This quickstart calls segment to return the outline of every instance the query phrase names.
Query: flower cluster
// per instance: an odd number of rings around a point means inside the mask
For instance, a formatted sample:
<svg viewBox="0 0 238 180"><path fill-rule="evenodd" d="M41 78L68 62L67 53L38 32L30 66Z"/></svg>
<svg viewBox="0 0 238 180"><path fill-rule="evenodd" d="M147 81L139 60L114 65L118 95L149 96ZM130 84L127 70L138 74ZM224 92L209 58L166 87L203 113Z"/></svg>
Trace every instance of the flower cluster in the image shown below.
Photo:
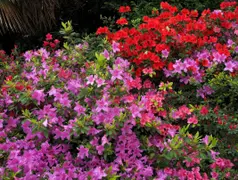
<svg viewBox="0 0 238 180"><path fill-rule="evenodd" d="M162 69L165 77L177 77L185 84L193 82L203 82L206 70L212 67L214 68L218 66L229 73L236 74L238 67L237 63L230 52L235 50L236 54L238 50L235 43L237 34L237 2L225 2L221 4L221 10L216 10L212 12L209 10L204 10L199 17L198 11L185 9L180 11L166 2L161 2L161 13L153 17L145 16L143 18L143 23L139 24L138 27L125 27L115 32L111 33L109 31L105 32L110 40L120 42L121 55L129 60L136 65L136 74L141 75L147 67L151 67L160 74ZM122 25L125 25L129 24L127 18L123 17L115 23Z"/></svg>

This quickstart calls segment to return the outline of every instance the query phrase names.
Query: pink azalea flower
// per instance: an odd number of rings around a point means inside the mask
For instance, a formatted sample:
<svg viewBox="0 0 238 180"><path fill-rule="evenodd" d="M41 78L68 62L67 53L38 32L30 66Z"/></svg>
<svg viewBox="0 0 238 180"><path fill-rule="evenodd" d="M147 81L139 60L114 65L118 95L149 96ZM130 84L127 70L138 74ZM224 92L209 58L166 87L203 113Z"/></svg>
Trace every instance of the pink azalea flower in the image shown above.
<svg viewBox="0 0 238 180"><path fill-rule="evenodd" d="M103 53L102 53L104 57L108 60L110 59L110 55L108 51L105 49Z"/></svg>
<svg viewBox="0 0 238 180"><path fill-rule="evenodd" d="M52 34L48 33L46 36L46 40L48 41L52 40Z"/></svg>
<svg viewBox="0 0 238 180"><path fill-rule="evenodd" d="M116 79L122 80L123 79L122 76L122 71L118 69L112 69L114 70L109 70L112 76L111 79L113 81Z"/></svg>
<svg viewBox="0 0 238 180"><path fill-rule="evenodd" d="M140 108L136 105L134 104L130 106L129 109L132 114L133 119L134 118L139 117L141 117Z"/></svg>
<svg viewBox="0 0 238 180"><path fill-rule="evenodd" d="M173 138L175 135L177 130L175 129L171 129L171 127L168 131L169 135Z"/></svg>
<svg viewBox="0 0 238 180"><path fill-rule="evenodd" d="M78 151L78 157L81 157L79 158L84 159L85 155L87 158L89 154L88 155L89 149L84 147L84 146L81 145L80 148L78 148L79 153Z"/></svg>
<svg viewBox="0 0 238 180"><path fill-rule="evenodd" d="M102 131L103 130L99 130L93 127L94 128L90 128L88 132L88 135L95 135Z"/></svg>
<svg viewBox="0 0 238 180"><path fill-rule="evenodd" d="M119 52L120 51L119 46L120 44L114 41L112 43L112 48L114 53Z"/></svg>
<svg viewBox="0 0 238 180"><path fill-rule="evenodd" d="M100 100L97 100L96 102L97 106L96 111L99 112L103 110L103 111L107 112L109 109L108 108L109 104L104 98Z"/></svg>
<svg viewBox="0 0 238 180"><path fill-rule="evenodd" d="M102 155L104 150L104 146L103 145L100 145L96 146L96 149L99 155Z"/></svg>
<svg viewBox="0 0 238 180"><path fill-rule="evenodd" d="M85 79L87 79L87 83L85 84L90 85L88 84L93 85L94 84L95 78L93 75L90 75L90 76Z"/></svg>
<svg viewBox="0 0 238 180"><path fill-rule="evenodd" d="M4 120L0 119L0 129L3 128L3 121Z"/></svg>
<svg viewBox="0 0 238 180"><path fill-rule="evenodd" d="M218 152L214 152L216 151L211 150L211 155L214 160L217 158L215 157L221 153Z"/></svg>
<svg viewBox="0 0 238 180"><path fill-rule="evenodd" d="M105 144L109 144L109 142L105 134L102 138L102 143L103 147Z"/></svg>
<svg viewBox="0 0 238 180"><path fill-rule="evenodd" d="M48 120L47 119L43 122L43 126L47 127L48 125Z"/></svg>
<svg viewBox="0 0 238 180"><path fill-rule="evenodd" d="M78 103L76 103L76 105L74 109L78 114L79 117L82 113L83 115L86 109Z"/></svg>
<svg viewBox="0 0 238 180"><path fill-rule="evenodd" d="M234 62L230 61L229 61L225 63L225 67L226 66L224 70L227 71L233 72L236 66L236 64Z"/></svg>
<svg viewBox="0 0 238 180"><path fill-rule="evenodd" d="M162 52L162 56L163 58L167 58L169 56L169 52L167 49L160 51Z"/></svg>
<svg viewBox="0 0 238 180"><path fill-rule="evenodd" d="M66 107L71 107L71 102L68 97L68 93L63 93L65 94L62 94L59 100L60 104Z"/></svg>
<svg viewBox="0 0 238 180"><path fill-rule="evenodd" d="M105 84L105 80L100 78L98 78L96 79L97 87L100 87Z"/></svg>
<svg viewBox="0 0 238 180"><path fill-rule="evenodd" d="M213 57L213 61L217 62L218 63L225 62L225 59L228 57L226 55L218 53L219 52L214 52L213 55L214 59Z"/></svg>
<svg viewBox="0 0 238 180"><path fill-rule="evenodd" d="M93 177L96 179L101 180L102 178L107 176L108 175L104 172L105 171L100 168L102 167L96 167L93 171Z"/></svg>
<svg viewBox="0 0 238 180"><path fill-rule="evenodd" d="M37 100L38 104L40 104L40 102L44 102L46 100L44 99L46 95L44 94L44 90L43 89L41 90L35 90L32 94L32 98L36 100Z"/></svg>
<svg viewBox="0 0 238 180"><path fill-rule="evenodd" d="M215 171L211 172L211 174L212 178L217 179L219 176L220 175L216 172Z"/></svg>
<svg viewBox="0 0 238 180"><path fill-rule="evenodd" d="M207 145L209 144L209 136L207 135L201 140Z"/></svg>
<svg viewBox="0 0 238 180"><path fill-rule="evenodd" d="M54 95L58 92L56 88L55 88L53 85L48 93L50 96Z"/></svg>
<svg viewBox="0 0 238 180"><path fill-rule="evenodd" d="M189 118L187 122L190 124L197 124L198 122L198 120L196 116L194 114L193 116Z"/></svg>
<svg viewBox="0 0 238 180"><path fill-rule="evenodd" d="M33 53L30 51L26 51L23 56L24 56L25 60L29 62L33 56Z"/></svg>

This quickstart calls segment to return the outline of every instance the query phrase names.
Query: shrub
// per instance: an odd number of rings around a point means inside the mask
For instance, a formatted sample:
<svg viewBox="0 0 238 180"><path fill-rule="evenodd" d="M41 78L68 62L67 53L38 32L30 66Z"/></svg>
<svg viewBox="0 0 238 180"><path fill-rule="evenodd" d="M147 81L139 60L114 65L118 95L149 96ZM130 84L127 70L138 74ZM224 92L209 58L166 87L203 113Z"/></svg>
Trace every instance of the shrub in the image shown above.
<svg viewBox="0 0 238 180"><path fill-rule="evenodd" d="M219 44L220 39L202 44L189 42L179 43L178 39L166 41L166 48L156 52L151 50L152 43L145 43L148 39L155 42L155 48L158 42L152 38L160 37L155 28L145 29L149 23L140 25L141 29L136 26L132 29L127 28L111 33L107 27L100 28L96 34L107 33L107 38L94 37L80 40L73 31L71 23L64 23L61 32L65 39L63 47L59 48L60 43L48 33L42 48L25 52L22 56L15 57L20 61L2 63L3 68L8 67L8 72L13 72L10 77L6 77L1 87L0 102L0 155L0 178L6 179L113 179L228 179L237 177L237 146L237 116L236 109L229 110L225 108L226 102L235 103L236 93L228 99L222 97L219 91L223 91L226 86L232 87L228 93L235 93L237 86L237 60L231 54L236 55L236 43L231 35L228 44ZM136 33L141 42L137 44L143 46L139 51L127 51L128 39L136 40ZM135 63L134 58L143 54L158 60L161 65L161 69L154 66L158 61L154 61ZM219 14L225 13L221 11L201 17L201 22L212 23L211 18L212 14L220 18ZM229 35L227 32L234 33L236 27L234 23L227 31L225 27L221 31L225 42ZM180 45L187 45L183 49L173 45L172 41L176 41ZM177 9L167 4L162 4L163 8L173 10ZM165 32L172 32L172 27L165 26ZM195 51L185 54L189 47L193 47ZM174 71L181 64L181 73ZM125 31L131 34L121 38ZM221 81L225 80L224 86L220 87ZM195 73L200 73L201 78L197 78ZM220 139L226 135L229 139ZM156 24L156 17L151 20ZM124 7L124 11L128 11L128 7ZM193 25L197 25L195 19ZM16 72L15 63L18 67ZM137 72L140 67L141 73ZM181 60L176 61L179 56ZM189 77L188 82L184 80ZM233 16L231 11L231 21Z"/></svg>

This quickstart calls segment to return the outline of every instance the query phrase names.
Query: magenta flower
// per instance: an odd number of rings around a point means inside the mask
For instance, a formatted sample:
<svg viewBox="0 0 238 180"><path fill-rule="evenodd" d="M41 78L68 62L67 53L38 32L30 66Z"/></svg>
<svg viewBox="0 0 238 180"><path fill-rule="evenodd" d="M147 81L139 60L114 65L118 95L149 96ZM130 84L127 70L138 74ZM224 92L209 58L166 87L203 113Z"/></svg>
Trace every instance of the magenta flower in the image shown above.
<svg viewBox="0 0 238 180"><path fill-rule="evenodd" d="M88 155L89 149L84 147L84 146L81 145L80 148L78 148L79 153L78 151L78 157L81 157L79 158L84 159L85 155L87 158L89 154Z"/></svg>
<svg viewBox="0 0 238 180"><path fill-rule="evenodd" d="M112 69L114 70L109 70L112 76L111 79L113 81L116 79L122 80L123 79L122 76L122 71L118 69Z"/></svg>
<svg viewBox="0 0 238 180"><path fill-rule="evenodd" d="M230 38L227 42L228 47L232 47L233 43L234 45L234 40L233 42Z"/></svg>
<svg viewBox="0 0 238 180"><path fill-rule="evenodd" d="M97 87L100 87L105 84L105 80L101 78L98 78L96 79Z"/></svg>
<svg viewBox="0 0 238 180"><path fill-rule="evenodd" d="M177 59L174 65L173 63L173 69L174 67L173 73L183 74L182 73L182 71L187 72L187 70L186 65L182 62L181 62L180 58L178 61Z"/></svg>
<svg viewBox="0 0 238 180"><path fill-rule="evenodd" d="M68 93L63 93L65 94L61 94L61 96L59 100L60 104L66 107L71 107L71 102L68 97Z"/></svg>
<svg viewBox="0 0 238 180"><path fill-rule="evenodd" d="M88 132L88 135L95 135L102 131L103 130L99 130L93 127L94 128L90 128Z"/></svg>
<svg viewBox="0 0 238 180"><path fill-rule="evenodd" d="M157 170L157 176L156 180L166 180L166 179L168 175L166 173L165 174L163 170L159 170L158 172Z"/></svg>
<svg viewBox="0 0 238 180"><path fill-rule="evenodd" d="M55 51L55 57L61 57L63 53L63 51L59 49Z"/></svg>
<svg viewBox="0 0 238 180"><path fill-rule="evenodd" d="M190 124L197 124L198 122L198 120L196 116L194 114L192 117L188 118L188 121L186 121Z"/></svg>
<svg viewBox="0 0 238 180"><path fill-rule="evenodd" d="M104 150L104 146L103 145L100 145L96 146L96 149L99 155L102 155Z"/></svg>
<svg viewBox="0 0 238 180"><path fill-rule="evenodd" d="M133 104L132 107L131 105L129 109L132 114L133 119L134 118L139 117L140 119L141 116L140 109L137 105Z"/></svg>
<svg viewBox="0 0 238 180"><path fill-rule="evenodd" d="M90 144L93 146L98 146L98 140L100 140L96 137L94 137L93 140L90 141Z"/></svg>
<svg viewBox="0 0 238 180"><path fill-rule="evenodd" d="M83 45L81 44L77 44L75 47L75 48L80 50L83 49Z"/></svg>
<svg viewBox="0 0 238 180"><path fill-rule="evenodd" d="M105 144L109 144L109 142L105 134L102 138L102 143L103 147Z"/></svg>
<svg viewBox="0 0 238 180"><path fill-rule="evenodd" d="M204 144L208 145L209 143L209 136L207 135L201 140L205 143Z"/></svg>
<svg viewBox="0 0 238 180"><path fill-rule="evenodd" d="M165 68L163 68L163 71L166 77L168 77L172 76L172 71L170 71Z"/></svg>
<svg viewBox="0 0 238 180"><path fill-rule="evenodd" d="M235 47L235 52L238 53L238 46Z"/></svg>
<svg viewBox="0 0 238 180"><path fill-rule="evenodd" d="M44 90L43 89L41 90L35 90L32 94L32 98L36 100L37 100L38 104L40 104L40 102L44 102L46 100L44 99L46 95L44 94Z"/></svg>
<svg viewBox="0 0 238 180"><path fill-rule="evenodd" d="M120 67L126 69L129 67L130 63L126 60L122 59L124 58L119 57L118 56L115 60L114 64L118 67Z"/></svg>
<svg viewBox="0 0 238 180"><path fill-rule="evenodd" d="M99 112L103 110L103 111L107 112L109 110L108 107L109 105L108 100L107 102L104 98L100 100L97 100L96 102L97 106L96 111Z"/></svg>
<svg viewBox="0 0 238 180"><path fill-rule="evenodd" d="M221 154L218 152L214 152L216 151L211 150L211 155L213 160L214 159L215 160L217 155Z"/></svg>
<svg viewBox="0 0 238 180"><path fill-rule="evenodd" d="M227 71L233 72L236 66L235 62L229 61L225 63L225 67L226 66L224 70Z"/></svg>
<svg viewBox="0 0 238 180"><path fill-rule="evenodd" d="M110 55L108 51L105 49L103 53L102 53L104 57L108 60L110 59Z"/></svg>
<svg viewBox="0 0 238 180"><path fill-rule="evenodd" d="M212 178L216 180L218 178L219 174L216 172L215 171L211 172L211 174Z"/></svg>
<svg viewBox="0 0 238 180"><path fill-rule="evenodd" d="M43 122L43 126L47 127L48 125L48 120L47 119Z"/></svg>
<svg viewBox="0 0 238 180"><path fill-rule="evenodd" d="M119 46L120 44L114 41L112 43L112 48L114 53L119 52L120 51Z"/></svg>
<svg viewBox="0 0 238 180"><path fill-rule="evenodd" d="M169 54L169 52L167 49L161 51L162 53L162 57L164 58L168 58Z"/></svg>
<svg viewBox="0 0 238 180"><path fill-rule="evenodd" d="M0 129L3 128L3 119L0 119Z"/></svg>
<svg viewBox="0 0 238 180"><path fill-rule="evenodd" d="M48 93L50 96L54 95L55 96L58 91L53 85Z"/></svg>
<svg viewBox="0 0 238 180"><path fill-rule="evenodd" d="M171 129L171 127L168 131L168 134L173 138L175 135L177 130L175 129Z"/></svg>
<svg viewBox="0 0 238 180"><path fill-rule="evenodd" d="M213 55L213 61L218 62L216 63L221 63L226 61L224 60L228 57L226 55L218 53L219 52L214 52Z"/></svg>
<svg viewBox="0 0 238 180"><path fill-rule="evenodd" d="M85 108L78 103L76 103L76 105L74 109L78 114L79 117L81 114L85 114L84 113L86 109L87 108Z"/></svg>
<svg viewBox="0 0 238 180"><path fill-rule="evenodd" d="M208 95L210 95L215 91L209 86L205 85L203 88L204 92Z"/></svg>
<svg viewBox="0 0 238 180"><path fill-rule="evenodd" d="M68 80L67 86L68 90L72 91L74 94L78 93L79 90L81 86L81 81L79 80L70 80L69 82Z"/></svg>
<svg viewBox="0 0 238 180"><path fill-rule="evenodd" d="M90 76L85 79L87 79L87 83L85 84L90 85L88 84L93 85L94 84L95 78L93 75L90 75Z"/></svg>
<svg viewBox="0 0 238 180"><path fill-rule="evenodd" d="M30 51L26 51L23 56L24 56L25 60L29 62L31 59L33 55L34 54Z"/></svg>
<svg viewBox="0 0 238 180"><path fill-rule="evenodd" d="M101 180L102 178L107 176L108 175L104 172L105 171L100 168L102 167L96 167L93 171L93 176L95 180L98 179L96 180Z"/></svg>

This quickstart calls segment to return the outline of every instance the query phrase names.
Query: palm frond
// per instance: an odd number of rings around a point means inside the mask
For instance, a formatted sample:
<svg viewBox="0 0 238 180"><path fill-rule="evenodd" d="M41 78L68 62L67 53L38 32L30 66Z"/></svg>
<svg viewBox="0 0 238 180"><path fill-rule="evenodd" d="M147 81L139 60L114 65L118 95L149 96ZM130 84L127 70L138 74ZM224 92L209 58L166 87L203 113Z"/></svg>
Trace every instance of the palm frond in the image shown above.
<svg viewBox="0 0 238 180"><path fill-rule="evenodd" d="M5 1L1 0L0 3L0 34L5 34L5 33L10 31L13 32L27 32L27 28L25 23L23 23L21 16L21 14L17 8L14 4L13 2L9 1Z"/></svg>
<svg viewBox="0 0 238 180"><path fill-rule="evenodd" d="M24 34L34 34L40 31L43 32L49 31L56 23L55 11L59 6L58 0L0 0L0 34L3 34L10 31L11 32L18 32Z"/></svg>
<svg viewBox="0 0 238 180"><path fill-rule="evenodd" d="M33 28L34 26L34 30L37 31L39 30L44 32L50 29L55 25L56 21L55 12L56 8L58 8L58 0L23 0L18 2L18 8L19 6L22 13L22 17L24 21L24 22L28 22Z"/></svg>

